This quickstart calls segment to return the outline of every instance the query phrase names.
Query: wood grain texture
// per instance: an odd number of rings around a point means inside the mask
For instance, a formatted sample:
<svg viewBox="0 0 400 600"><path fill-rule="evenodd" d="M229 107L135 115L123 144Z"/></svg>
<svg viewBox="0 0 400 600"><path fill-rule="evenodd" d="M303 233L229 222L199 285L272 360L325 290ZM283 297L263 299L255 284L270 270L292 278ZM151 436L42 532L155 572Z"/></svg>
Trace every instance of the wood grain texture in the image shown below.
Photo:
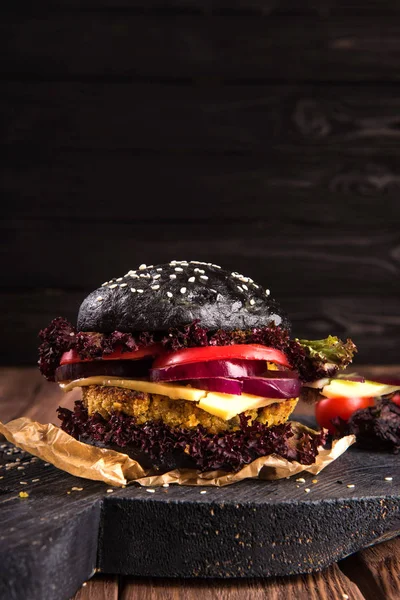
<svg viewBox="0 0 400 600"><path fill-rule="evenodd" d="M49 422L57 423L56 409L61 405L71 409L75 401L80 398L80 393L77 389L69 394L63 393L57 385L46 381L40 373L37 366L30 367L0 367L0 421L7 422L21 416L25 416L43 423Z"/></svg>
<svg viewBox="0 0 400 600"><path fill-rule="evenodd" d="M352 600L365 600L357 586L352 582L335 565L319 573L288 578L250 579L245 581L237 580L220 581L200 580L175 580L136 580L124 578L120 600L196 600L200 597L206 600L246 600L250 598L254 600L261 600L267 598L271 600L286 600L290 598L296 598L300 600L343 600L343 594L347 593Z"/></svg>
<svg viewBox="0 0 400 600"><path fill-rule="evenodd" d="M400 537L364 550L350 557L341 563L341 569L358 584L367 599L382 600L398 600L400 597Z"/></svg>
<svg viewBox="0 0 400 600"><path fill-rule="evenodd" d="M97 575L87 582L82 587L74 596L72 600L120 600L119 591L118 578L114 576Z"/></svg>
<svg viewBox="0 0 400 600"><path fill-rule="evenodd" d="M299 150L299 146L333 148L342 156L346 144L346 150L360 148L358 156L365 161L366 146L375 152L389 145L397 146L400 138L400 98L396 87L326 85L322 86L308 85L256 85L252 86L140 84L129 83L3 82L1 86L0 106L4 125L2 141L8 147L23 144L34 147L40 138L41 149L129 150L162 152L214 152L245 153Z"/></svg>
<svg viewBox="0 0 400 600"><path fill-rule="evenodd" d="M214 230L222 223L230 228L233 220L240 220L244 226L259 219L284 229L288 225L302 227L313 225L312 237L329 229L329 236L340 238L342 228L354 231L356 236L378 231L397 231L400 220L400 205L397 200L400 181L400 164L396 148L377 148L372 146L354 150L307 149L298 147L280 148L261 156L229 156L174 154L162 155L136 151L83 151L78 149L64 152L56 149L36 152L33 146L16 145L14 151L7 149L1 167L1 189L3 201L3 215L11 219L3 225L3 240L13 245L19 230L34 228L34 222L58 219L58 227L75 236L74 222L85 221L86 230L96 227L97 220L107 221L114 228L115 223L133 221L140 228L139 220L153 221L155 229L160 228L160 222L181 221L181 236L187 235L188 224L182 222L191 220L195 231L205 226L205 220L214 220ZM166 252L174 252L174 245L180 239L169 237ZM34 221L25 225L18 220L26 218ZM46 226L38 224L38 231Z"/></svg>
<svg viewBox="0 0 400 600"><path fill-rule="evenodd" d="M199 18L194 16L161 17L157 20L151 15L91 14L31 16L4 15L0 30L2 38L8 50L7 56L3 54L0 61L0 73L2 77L43 79L47 78L72 80L93 77L109 79L125 77L130 79L149 78L167 80L192 80L206 77L214 77L229 81L242 80L315 81L399 81L398 64L399 52L397 42L400 30L400 24L384 17L372 19L357 17L323 19L300 17L292 20L285 17L272 17L265 21L256 16L243 16L239 19L233 16Z"/></svg>
<svg viewBox="0 0 400 600"><path fill-rule="evenodd" d="M93 533L99 531L100 507L96 500L103 485L93 482L85 482L85 495L71 491L71 487L79 487L83 480L63 474L62 482L59 481L59 472L50 466L17 449L7 452L2 445L0 452L1 477L0 486L0 511L1 517L0 540L0 597L9 600L20 600L24 597L34 600L66 600L93 574L96 564L97 539ZM28 492L28 497L23 499L18 496L20 491Z"/></svg>
<svg viewBox="0 0 400 600"><path fill-rule="evenodd" d="M0 420L8 421L16 418L27 411L36 402L39 392L43 384L43 378L37 376L37 368L33 368L26 371L17 370L12 368L1 369L0 386Z"/></svg>

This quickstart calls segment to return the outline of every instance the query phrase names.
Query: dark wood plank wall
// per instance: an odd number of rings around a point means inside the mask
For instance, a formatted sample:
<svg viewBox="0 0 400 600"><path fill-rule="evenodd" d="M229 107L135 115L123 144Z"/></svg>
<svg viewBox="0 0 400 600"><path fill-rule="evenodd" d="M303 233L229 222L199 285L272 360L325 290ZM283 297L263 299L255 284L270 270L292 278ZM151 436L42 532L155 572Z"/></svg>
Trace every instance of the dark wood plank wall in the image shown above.
<svg viewBox="0 0 400 600"><path fill-rule="evenodd" d="M96 285L137 265L181 258L209 260L246 273L271 288L291 315L298 336L351 335L359 346L359 363L396 363L399 357L400 312L400 4L395 0L218 0L63 0L43 1L23 8L5 0L0 8L0 28L3 50L0 55L1 177L3 263L0 290L1 363L33 363L36 359L37 331L60 313L73 320L82 297Z"/></svg>

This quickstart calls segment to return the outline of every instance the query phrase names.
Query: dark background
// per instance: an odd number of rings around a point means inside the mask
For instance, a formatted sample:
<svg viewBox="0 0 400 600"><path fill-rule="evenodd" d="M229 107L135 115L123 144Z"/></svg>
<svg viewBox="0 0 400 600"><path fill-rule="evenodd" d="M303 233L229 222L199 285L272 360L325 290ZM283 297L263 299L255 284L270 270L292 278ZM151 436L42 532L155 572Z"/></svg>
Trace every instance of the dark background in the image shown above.
<svg viewBox="0 0 400 600"><path fill-rule="evenodd" d="M396 363L399 357L400 224L400 3L396 0L308 0L230 0L215 2L204 0L58 0L24 4L3 0L0 10L0 104L3 156L0 165L2 209L1 236L3 251L0 284L1 363L35 363L38 330L60 314L74 321L83 296L107 279L119 276L138 265L184 259L211 261L244 273L269 288L292 316L295 335L312 338L335 334L352 337L359 347L358 363Z"/></svg>

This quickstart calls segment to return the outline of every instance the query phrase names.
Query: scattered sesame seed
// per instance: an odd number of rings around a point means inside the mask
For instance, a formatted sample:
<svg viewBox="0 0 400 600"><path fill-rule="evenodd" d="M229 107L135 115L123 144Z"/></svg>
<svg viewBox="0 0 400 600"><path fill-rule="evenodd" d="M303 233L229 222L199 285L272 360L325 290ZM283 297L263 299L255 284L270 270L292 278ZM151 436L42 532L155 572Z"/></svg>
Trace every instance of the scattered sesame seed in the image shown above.
<svg viewBox="0 0 400 600"><path fill-rule="evenodd" d="M146 492L151 493L155 493L155 489L146 489Z"/></svg>
<svg viewBox="0 0 400 600"><path fill-rule="evenodd" d="M111 284L113 285L109 285L109 289L113 289L117 287L117 284Z"/></svg>
<svg viewBox="0 0 400 600"><path fill-rule="evenodd" d="M239 291L243 292L244 291L242 287L238 285L237 287L239 290Z"/></svg>
<svg viewBox="0 0 400 600"><path fill-rule="evenodd" d="M254 283L252 283L253 287L256 287L254 288L259 289L259 285L258 285Z"/></svg>
<svg viewBox="0 0 400 600"><path fill-rule="evenodd" d="M83 488L81 487L72 487L71 490L74 491L83 491Z"/></svg>
<svg viewBox="0 0 400 600"><path fill-rule="evenodd" d="M342 597L344 600L348 600L349 598L348 594L344 593L342 593Z"/></svg>
<svg viewBox="0 0 400 600"><path fill-rule="evenodd" d="M142 273L138 276L141 278L146 278L146 274Z"/></svg>
<svg viewBox="0 0 400 600"><path fill-rule="evenodd" d="M154 280L156 280L160 278L162 276L159 274L155 274L153 277Z"/></svg>
<svg viewBox="0 0 400 600"><path fill-rule="evenodd" d="M71 494L71 491L68 491L66 492L68 496L69 495Z"/></svg>
<svg viewBox="0 0 400 600"><path fill-rule="evenodd" d="M210 291L216 293L218 292L214 289L210 288Z"/></svg>
<svg viewBox="0 0 400 600"><path fill-rule="evenodd" d="M120 277L115 280L118 282L119 282L123 280L123 277Z"/></svg>
<svg viewBox="0 0 400 600"><path fill-rule="evenodd" d="M193 283L195 282L195 277L193 276L189 278L188 281L188 282Z"/></svg>
<svg viewBox="0 0 400 600"><path fill-rule="evenodd" d="M142 263L144 264L142 264L139 266L139 270L143 270L147 268L146 264Z"/></svg>
<svg viewBox="0 0 400 600"><path fill-rule="evenodd" d="M169 277L172 279L176 279L176 275L175 274L171 274Z"/></svg>
<svg viewBox="0 0 400 600"><path fill-rule="evenodd" d="M354 488L355 488L355 484L347 484L347 488L351 489Z"/></svg>
<svg viewBox="0 0 400 600"><path fill-rule="evenodd" d="M162 272L163 269L161 268L157 268L156 271L158 272Z"/></svg>
<svg viewBox="0 0 400 600"><path fill-rule="evenodd" d="M87 582L83 582L82 585L82 587L86 587L87 586Z"/></svg>
<svg viewBox="0 0 400 600"><path fill-rule="evenodd" d="M268 297L270 295L270 291L271 290L267 289L266 288L265 293Z"/></svg>
<svg viewBox="0 0 400 600"><path fill-rule="evenodd" d="M297 477L296 482L301 483L305 483L305 479L303 478L298 478Z"/></svg>
<svg viewBox="0 0 400 600"><path fill-rule="evenodd" d="M164 488L168 488L169 487L169 483L165 483L161 486Z"/></svg>
<svg viewBox="0 0 400 600"><path fill-rule="evenodd" d="M167 297L172 298L173 296L174 295L170 292L167 292Z"/></svg>
<svg viewBox="0 0 400 600"><path fill-rule="evenodd" d="M20 493L19 491L19 497L22 498L28 498L29 496L30 495L26 492L21 491Z"/></svg>
<svg viewBox="0 0 400 600"><path fill-rule="evenodd" d="M254 298L250 299L250 305L254 305L255 304L255 300L253 299Z"/></svg>
<svg viewBox="0 0 400 600"><path fill-rule="evenodd" d="M185 294L187 290L186 291L186 287L182 287L180 290L181 293L184 294Z"/></svg>
<svg viewBox="0 0 400 600"><path fill-rule="evenodd" d="M103 300L103 297L99 296L96 298L96 302L97 301L99 302Z"/></svg>
<svg viewBox="0 0 400 600"><path fill-rule="evenodd" d="M125 283L121 283L120 286L122 288L127 286L127 283L123 282Z"/></svg>
<svg viewBox="0 0 400 600"><path fill-rule="evenodd" d="M314 484L316 484L318 481L318 479L313 479L312 482Z"/></svg>
<svg viewBox="0 0 400 600"><path fill-rule="evenodd" d="M311 491L310 488L306 488L304 489L305 493L309 493Z"/></svg>
<svg viewBox="0 0 400 600"><path fill-rule="evenodd" d="M243 283L242 285L243 289L248 290L248 289L247 285Z"/></svg>
<svg viewBox="0 0 400 600"><path fill-rule="evenodd" d="M5 449L7 446L7 444L2 444L0 447L1 449Z"/></svg>
<svg viewBox="0 0 400 600"><path fill-rule="evenodd" d="M389 482L393 480L393 477L385 477L384 480Z"/></svg>
<svg viewBox="0 0 400 600"><path fill-rule="evenodd" d="M221 269L221 266L214 264L210 265L214 267L214 268Z"/></svg>
<svg viewBox="0 0 400 600"><path fill-rule="evenodd" d="M131 274L131 277L134 278L140 278L138 277L140 276L135 273Z"/></svg>
<svg viewBox="0 0 400 600"><path fill-rule="evenodd" d="M101 286L102 287L106 286L108 283L108 281L104 282Z"/></svg>
<svg viewBox="0 0 400 600"><path fill-rule="evenodd" d="M107 489L107 491L106 489L107 493L111 493L115 490L111 489Z"/></svg>
<svg viewBox="0 0 400 600"><path fill-rule="evenodd" d="M23 466L19 466L18 465L17 470L24 470L24 467Z"/></svg>
<svg viewBox="0 0 400 600"><path fill-rule="evenodd" d="M160 288L160 285L155 285L150 287L152 288L150 289L157 290Z"/></svg>
<svg viewBox="0 0 400 600"><path fill-rule="evenodd" d="M202 490L201 489L200 494L205 494L208 492L206 490Z"/></svg>
<svg viewBox="0 0 400 600"><path fill-rule="evenodd" d="M37 479L32 479L32 482L35 483L40 481L40 478L35 478Z"/></svg>
<svg viewBox="0 0 400 600"><path fill-rule="evenodd" d="M144 290L142 289L137 289L138 294L139 293L143 293Z"/></svg>
<svg viewBox="0 0 400 600"><path fill-rule="evenodd" d="M203 274L206 272L202 269L199 269L199 271L202 275Z"/></svg>
<svg viewBox="0 0 400 600"><path fill-rule="evenodd" d="M175 267L174 271L175 270L177 272L183 272L183 269L180 267Z"/></svg>
<svg viewBox="0 0 400 600"><path fill-rule="evenodd" d="M200 279L207 280L208 280L208 276L204 275L200 275Z"/></svg>
<svg viewBox="0 0 400 600"><path fill-rule="evenodd" d="M20 481L20 483L19 481L20 485L28 485L28 483L24 481Z"/></svg>
<svg viewBox="0 0 400 600"><path fill-rule="evenodd" d="M137 292L136 291L136 289L134 288L130 288L130 291L133 293Z"/></svg>

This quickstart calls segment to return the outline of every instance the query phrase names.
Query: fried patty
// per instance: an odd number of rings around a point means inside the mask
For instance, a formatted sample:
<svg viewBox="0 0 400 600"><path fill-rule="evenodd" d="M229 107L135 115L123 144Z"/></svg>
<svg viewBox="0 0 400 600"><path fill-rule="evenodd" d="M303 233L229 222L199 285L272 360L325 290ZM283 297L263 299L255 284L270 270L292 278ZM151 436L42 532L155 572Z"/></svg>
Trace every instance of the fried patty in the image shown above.
<svg viewBox="0 0 400 600"><path fill-rule="evenodd" d="M225 431L232 431L240 429L240 420L238 416L226 421L205 411L197 406L195 402L183 400L172 400L165 396L134 391L123 388L93 385L82 388L83 401L90 415L96 412L101 414L106 420L114 410L135 417L137 424L143 424L149 421L162 421L169 426L190 429L201 425L206 428L209 433L219 433ZM275 403L262 408L246 411L245 415L250 417L251 421L256 420L269 426L281 424L285 422L296 406L298 399L294 398Z"/></svg>

